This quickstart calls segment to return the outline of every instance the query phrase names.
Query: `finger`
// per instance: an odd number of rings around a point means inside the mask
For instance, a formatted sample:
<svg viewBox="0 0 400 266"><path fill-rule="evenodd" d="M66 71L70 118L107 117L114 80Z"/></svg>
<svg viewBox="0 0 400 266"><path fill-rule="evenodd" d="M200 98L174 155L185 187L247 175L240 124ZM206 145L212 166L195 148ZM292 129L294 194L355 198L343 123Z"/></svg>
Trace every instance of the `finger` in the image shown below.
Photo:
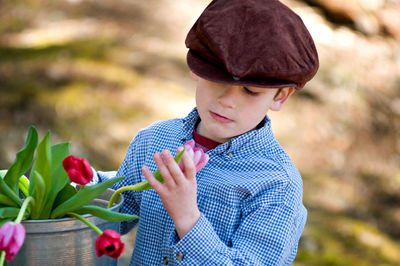
<svg viewBox="0 0 400 266"><path fill-rule="evenodd" d="M168 150L164 150L162 153L162 155L166 163L167 169L168 167L169 172L173 178L176 183L178 184L184 180L185 178L183 173L174 159L174 158ZM184 158L185 154L185 152L183 155Z"/></svg>
<svg viewBox="0 0 400 266"><path fill-rule="evenodd" d="M155 178L150 170L147 166L143 166L142 169L141 168L143 174L150 185L151 185L159 194L162 189L162 184Z"/></svg>
<svg viewBox="0 0 400 266"><path fill-rule="evenodd" d="M164 180L164 183L168 185L168 186L175 185L175 181L170 172L167 166L167 162L164 161L162 156L158 153L155 153L153 156L155 162L160 172L160 173Z"/></svg>
<svg viewBox="0 0 400 266"><path fill-rule="evenodd" d="M193 160L192 156L191 156L185 152L182 157L183 164L185 171L184 169L184 173L187 179L194 179L196 175L196 169Z"/></svg>

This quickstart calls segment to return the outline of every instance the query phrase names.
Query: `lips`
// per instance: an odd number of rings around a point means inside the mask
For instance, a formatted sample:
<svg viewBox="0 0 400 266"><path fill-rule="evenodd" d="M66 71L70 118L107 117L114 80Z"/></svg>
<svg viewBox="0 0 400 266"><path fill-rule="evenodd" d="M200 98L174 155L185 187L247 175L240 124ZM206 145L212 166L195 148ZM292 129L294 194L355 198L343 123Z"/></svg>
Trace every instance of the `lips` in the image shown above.
<svg viewBox="0 0 400 266"><path fill-rule="evenodd" d="M220 115L211 111L210 110L210 114L213 119L219 122L224 123L229 123L233 122L233 120L226 117Z"/></svg>

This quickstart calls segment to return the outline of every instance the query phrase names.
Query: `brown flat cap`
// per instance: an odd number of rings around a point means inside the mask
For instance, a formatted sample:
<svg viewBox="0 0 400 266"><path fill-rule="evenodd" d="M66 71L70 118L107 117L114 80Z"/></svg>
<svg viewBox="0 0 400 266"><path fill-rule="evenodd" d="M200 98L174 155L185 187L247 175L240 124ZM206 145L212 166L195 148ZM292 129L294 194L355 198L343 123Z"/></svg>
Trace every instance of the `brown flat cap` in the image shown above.
<svg viewBox="0 0 400 266"><path fill-rule="evenodd" d="M312 38L300 17L286 6L277 0L214 0L205 9L188 33L185 43L188 48L187 61L189 68L197 75L207 80L237 85L243 85L270 88L294 87L299 90L316 74L319 65L317 51Z"/></svg>

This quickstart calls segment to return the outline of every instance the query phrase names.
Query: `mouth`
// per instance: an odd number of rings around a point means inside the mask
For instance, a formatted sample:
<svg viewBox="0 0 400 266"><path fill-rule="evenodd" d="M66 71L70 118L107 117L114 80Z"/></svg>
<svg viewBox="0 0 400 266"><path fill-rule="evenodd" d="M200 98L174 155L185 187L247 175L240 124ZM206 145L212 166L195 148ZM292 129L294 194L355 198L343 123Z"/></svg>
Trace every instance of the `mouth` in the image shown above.
<svg viewBox="0 0 400 266"><path fill-rule="evenodd" d="M221 123L229 123L233 122L233 120L226 117L218 114L211 111L210 110L210 114L213 119Z"/></svg>

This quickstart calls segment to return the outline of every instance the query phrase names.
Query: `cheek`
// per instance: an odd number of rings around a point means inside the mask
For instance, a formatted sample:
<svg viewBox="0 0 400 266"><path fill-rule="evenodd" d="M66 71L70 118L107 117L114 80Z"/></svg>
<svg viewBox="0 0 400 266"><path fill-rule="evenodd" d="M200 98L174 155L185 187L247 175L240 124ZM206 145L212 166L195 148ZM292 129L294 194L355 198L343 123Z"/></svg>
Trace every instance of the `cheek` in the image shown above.
<svg viewBox="0 0 400 266"><path fill-rule="evenodd" d="M215 97L210 89L202 88L197 88L196 93L196 102L197 106L204 109L205 108L209 105L212 104L213 100Z"/></svg>
<svg viewBox="0 0 400 266"><path fill-rule="evenodd" d="M195 102L196 100L196 105L199 110L202 109L202 103L203 101L201 93L199 93L198 89L196 92Z"/></svg>
<svg viewBox="0 0 400 266"><path fill-rule="evenodd" d="M258 125L264 118L268 111L268 105L264 102L260 102L262 103L248 103L248 108L244 108L241 113L242 120L244 125L250 129Z"/></svg>
<svg viewBox="0 0 400 266"><path fill-rule="evenodd" d="M196 106L199 113L200 117L203 117L209 105L209 101L207 99L206 95L203 93L199 93L198 89L196 92Z"/></svg>

